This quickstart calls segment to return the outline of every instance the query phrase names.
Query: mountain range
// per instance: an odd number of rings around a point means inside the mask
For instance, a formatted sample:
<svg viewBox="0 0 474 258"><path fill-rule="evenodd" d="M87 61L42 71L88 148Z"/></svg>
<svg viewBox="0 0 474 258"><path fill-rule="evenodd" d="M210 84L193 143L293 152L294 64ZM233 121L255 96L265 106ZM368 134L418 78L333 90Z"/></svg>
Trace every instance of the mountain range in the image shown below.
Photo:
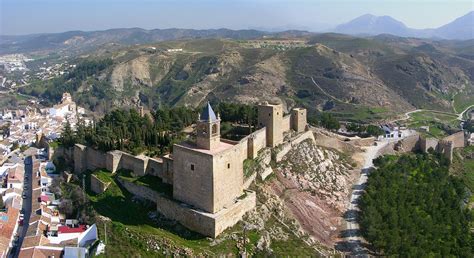
<svg viewBox="0 0 474 258"><path fill-rule="evenodd" d="M23 35L17 36L0 35L0 54L15 53L19 52L56 51L64 51L71 55L91 50L107 44L131 45L173 40L209 38L254 39L265 37L296 37L317 35L317 33L300 30L289 30L277 32L273 32L251 29L245 30L213 29L201 30L172 28L147 30L139 28L119 28L101 31L71 31L60 33L54 33ZM369 35L390 34L396 36L405 37L451 39L465 40L474 38L474 11L472 11L450 23L435 29L413 29L389 16L377 16L366 14L339 26L329 31L344 34L365 36Z"/></svg>
<svg viewBox="0 0 474 258"><path fill-rule="evenodd" d="M415 29L407 27L405 24L389 16L376 16L369 14L363 15L336 27L333 31L339 33L354 35L370 35L389 34L404 37L431 38L465 40L474 38L474 10L465 15L456 19L454 21L435 29Z"/></svg>
<svg viewBox="0 0 474 258"><path fill-rule="evenodd" d="M60 99L63 92L68 91L80 105L99 113L121 106L135 107L141 105L151 110L161 106L184 106L197 107L208 101L219 101L253 104L263 101L282 102L286 107L301 106L308 108L310 117L321 111L331 112L343 120L360 121L368 119L383 119L395 114L418 108L433 109L451 112L461 110L474 101L474 41L442 41L408 38L385 35L364 38L340 34L330 33L307 36L279 39L241 40L223 39L201 39L166 41L117 48L109 45L98 48L70 61L84 68L97 66L97 61L110 60L102 69L88 69L96 72L77 78L69 76L60 81L40 81L21 89L21 93L36 96L53 104ZM84 74L80 70L70 74ZM167 51L177 48L181 51ZM283 48L282 43L289 47Z"/></svg>

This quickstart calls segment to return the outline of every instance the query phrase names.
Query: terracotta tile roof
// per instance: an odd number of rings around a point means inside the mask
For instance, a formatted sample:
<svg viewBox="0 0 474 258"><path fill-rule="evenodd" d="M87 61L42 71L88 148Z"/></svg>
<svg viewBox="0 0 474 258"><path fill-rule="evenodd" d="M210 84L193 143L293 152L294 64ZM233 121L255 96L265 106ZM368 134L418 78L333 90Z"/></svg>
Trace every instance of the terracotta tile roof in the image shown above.
<svg viewBox="0 0 474 258"><path fill-rule="evenodd" d="M19 254L19 258L32 258L30 257L38 258L61 257L63 252L63 248L53 248L49 247L35 246L37 247L32 247L24 249L21 250Z"/></svg>
<svg viewBox="0 0 474 258"><path fill-rule="evenodd" d="M1 212L0 215L0 253L6 252L7 249L14 233L15 232L13 232L18 221L19 211L19 210L12 207L9 207L7 211L8 212Z"/></svg>
<svg viewBox="0 0 474 258"><path fill-rule="evenodd" d="M24 167L20 165L10 168L8 172L8 183L22 183L24 178Z"/></svg>
<svg viewBox="0 0 474 258"><path fill-rule="evenodd" d="M37 247L33 249L35 250L35 251L33 255L34 258L40 258L61 257L63 250L57 250L47 249L39 247Z"/></svg>
<svg viewBox="0 0 474 258"><path fill-rule="evenodd" d="M36 236L28 236L24 238L21 249L27 248L30 247L34 247L40 245L42 235L38 235Z"/></svg>
<svg viewBox="0 0 474 258"><path fill-rule="evenodd" d="M37 234L37 230L39 222L39 221L40 220L36 221L32 223L31 224L31 221L29 225L25 236L29 237L36 236Z"/></svg>
<svg viewBox="0 0 474 258"><path fill-rule="evenodd" d="M20 258L29 258L33 257L34 251L35 248L26 248L28 249L24 249L20 250L19 257Z"/></svg>

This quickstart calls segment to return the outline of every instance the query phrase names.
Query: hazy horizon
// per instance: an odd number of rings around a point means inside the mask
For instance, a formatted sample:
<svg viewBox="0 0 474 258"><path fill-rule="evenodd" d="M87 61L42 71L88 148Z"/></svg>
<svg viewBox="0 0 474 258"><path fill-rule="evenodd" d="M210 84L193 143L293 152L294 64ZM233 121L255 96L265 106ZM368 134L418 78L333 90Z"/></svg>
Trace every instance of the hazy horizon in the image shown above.
<svg viewBox="0 0 474 258"><path fill-rule="evenodd" d="M42 33L51 33L80 30L85 31L91 31L124 28L162 29L171 28L198 29L216 29L220 28L237 29L256 29L269 31L295 29L313 31L325 31L365 14L372 14L378 16L388 15L402 22L408 27L417 29L434 28L444 25L474 10L474 4L469 0L432 1L428 0L364 0L360 1L342 0L316 0L278 1L262 0L252 1L248 0L232 1L205 0L201 1L186 0L176 1L162 1L140 0L133 1L91 0L1 0L0 5L0 35L20 35Z"/></svg>

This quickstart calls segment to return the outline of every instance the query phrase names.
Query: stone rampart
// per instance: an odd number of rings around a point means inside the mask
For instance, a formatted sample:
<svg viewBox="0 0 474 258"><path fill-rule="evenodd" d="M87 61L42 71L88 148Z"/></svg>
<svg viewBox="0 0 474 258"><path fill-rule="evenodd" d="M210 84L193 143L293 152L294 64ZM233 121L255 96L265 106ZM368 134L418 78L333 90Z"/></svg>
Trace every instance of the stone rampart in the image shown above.
<svg viewBox="0 0 474 258"><path fill-rule="evenodd" d="M162 177L163 175L163 160L159 159L149 158L148 161L145 173L151 175L159 177Z"/></svg>
<svg viewBox="0 0 474 258"><path fill-rule="evenodd" d="M148 173L162 178L165 183L172 183L172 175L169 169L165 175L163 172L163 161L161 160L151 158L143 155L135 156L125 152L116 150L105 153L83 145L77 144L73 148L74 169L75 173L80 173L86 170L95 170L100 168L104 168L114 173L118 170L121 169L131 170L137 176L142 176ZM172 159L167 161L169 166L172 165Z"/></svg>
<svg viewBox="0 0 474 258"><path fill-rule="evenodd" d="M86 148L86 161L85 159L86 165L86 169L93 170L100 168L105 168L106 166L106 153L103 152L92 148Z"/></svg>
<svg viewBox="0 0 474 258"><path fill-rule="evenodd" d="M145 175L146 169L148 162L148 157L142 155L138 156L134 156L128 153L123 152L119 164L119 168L133 171L133 173L137 176L141 176Z"/></svg>
<svg viewBox="0 0 474 258"><path fill-rule="evenodd" d="M74 173L80 173L86 170L95 170L99 168L106 168L106 154L102 152L86 146L80 144L76 144L73 148L74 164Z"/></svg>
<svg viewBox="0 0 474 258"><path fill-rule="evenodd" d="M434 150L435 151L437 151L438 147L438 139L434 138L430 138L420 137L420 150L423 152L428 152L428 151L430 148Z"/></svg>
<svg viewBox="0 0 474 258"><path fill-rule="evenodd" d="M140 185L135 184L119 177L117 177L117 181L128 191L134 195L139 197L153 202L156 203L160 194L153 190L148 187Z"/></svg>
<svg viewBox="0 0 474 258"><path fill-rule="evenodd" d="M90 184L91 191L97 194L104 193L110 184L110 182L104 182L99 179L96 175L92 174L91 173Z"/></svg>
<svg viewBox="0 0 474 258"><path fill-rule="evenodd" d="M157 211L164 215L165 217L176 220L186 227L203 235L215 238L227 228L231 227L239 221L245 213L253 209L256 204L256 196L255 192L247 191L244 196L238 199L234 204L215 213L209 213L194 209L188 205L168 198L159 194L156 202L157 204Z"/></svg>
<svg viewBox="0 0 474 258"><path fill-rule="evenodd" d="M106 157L106 169L114 173L119 169L120 160L122 157L122 151L114 150L115 151L111 151L107 152Z"/></svg>
<svg viewBox="0 0 474 258"><path fill-rule="evenodd" d="M291 122L291 115L287 115L283 117L281 127L282 125L282 132L286 132L290 130Z"/></svg>
<svg viewBox="0 0 474 258"><path fill-rule="evenodd" d="M394 147L395 150L401 152L411 152L420 149L420 137L418 133L408 136L401 140L396 143Z"/></svg>
<svg viewBox="0 0 474 258"><path fill-rule="evenodd" d="M465 135L463 131L460 131L444 138L442 139L445 141L451 141L453 144L452 148L462 148L466 146L466 142Z"/></svg>
<svg viewBox="0 0 474 258"><path fill-rule="evenodd" d="M442 154L448 159L452 162L455 143L452 141L444 140L440 140L442 141L439 141L438 149L437 151Z"/></svg>
<svg viewBox="0 0 474 258"><path fill-rule="evenodd" d="M246 137L248 141L247 150L247 158L251 158L252 159L257 157L259 151L264 148L266 147L266 128L264 127L254 132L247 137Z"/></svg>
<svg viewBox="0 0 474 258"><path fill-rule="evenodd" d="M253 173L253 174L248 177L249 178L244 178L243 188L244 190L248 189L254 180L256 179L257 173Z"/></svg>
<svg viewBox="0 0 474 258"><path fill-rule="evenodd" d="M173 185L173 160L171 155L167 155L162 158L163 163L161 173L162 174L158 174L158 178L159 176L163 181L165 183Z"/></svg>
<svg viewBox="0 0 474 258"><path fill-rule="evenodd" d="M276 151L273 156L273 159L277 162L281 161L281 160L292 148L294 146L298 144L307 139L311 139L313 142L315 141L314 136L312 131L307 131L301 134L300 134L293 138L289 141L284 143L277 148Z"/></svg>

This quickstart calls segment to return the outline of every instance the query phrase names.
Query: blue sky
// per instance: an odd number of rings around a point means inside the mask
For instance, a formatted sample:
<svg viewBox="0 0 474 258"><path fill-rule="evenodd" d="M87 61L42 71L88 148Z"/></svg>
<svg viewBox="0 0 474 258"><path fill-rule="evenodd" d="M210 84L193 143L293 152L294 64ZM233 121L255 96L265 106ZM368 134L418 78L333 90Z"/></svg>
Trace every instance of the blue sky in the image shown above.
<svg viewBox="0 0 474 258"><path fill-rule="evenodd" d="M474 9L474 1L470 0L317 0L239 0L133 0L120 0L116 1L108 0L0 0L0 34L16 35L23 34L51 32L60 32L72 30L100 30L112 28L139 27L147 29L160 28L218 28L245 29L249 28L270 29L305 29L315 31L320 31L350 20L358 16L368 13L376 15L388 15L403 22L408 26L414 28L434 28L445 24L465 14Z"/></svg>

